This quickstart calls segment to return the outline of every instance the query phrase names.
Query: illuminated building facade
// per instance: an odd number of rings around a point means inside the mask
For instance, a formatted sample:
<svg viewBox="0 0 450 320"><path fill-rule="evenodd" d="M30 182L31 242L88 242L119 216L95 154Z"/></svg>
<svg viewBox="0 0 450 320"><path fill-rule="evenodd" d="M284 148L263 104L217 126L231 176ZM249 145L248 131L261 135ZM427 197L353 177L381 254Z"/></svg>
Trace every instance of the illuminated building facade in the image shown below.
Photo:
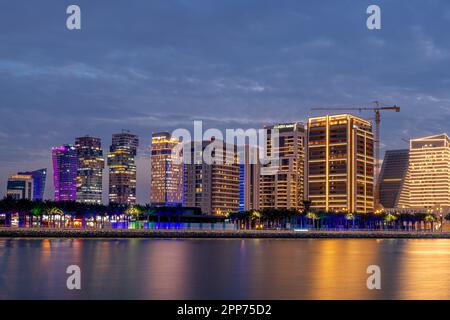
<svg viewBox="0 0 450 320"><path fill-rule="evenodd" d="M420 209L428 209L430 210L443 209L447 212L450 207L450 140L447 134L436 135L410 140L409 161L408 170L401 194L398 206L401 208Z"/></svg>
<svg viewBox="0 0 450 320"><path fill-rule="evenodd" d="M48 169L44 168L39 170L31 171L20 172L17 174L22 175L31 175L33 179L33 200L35 201L39 201L43 200L45 191L46 179L47 174L47 170Z"/></svg>
<svg viewBox="0 0 450 320"><path fill-rule="evenodd" d="M190 163L183 165L183 206L190 207L197 207L201 208L202 212L208 214L223 215L229 212L234 212L238 211L239 203L239 166L237 159L236 151L232 152L223 152L223 159L222 163L215 163L209 164L203 161L203 153L205 149L211 142L209 141L202 142L194 142L199 144L198 150L202 150L196 153L194 149L194 143L191 143Z"/></svg>
<svg viewBox="0 0 450 320"><path fill-rule="evenodd" d="M261 166L259 182L259 209L275 208L284 209L295 209L302 210L305 197L305 164L306 131L304 123L296 122L264 127L267 131L266 146L266 154L279 159L279 166L274 170L271 164L265 164ZM272 138L271 136L273 129L278 130L279 137L278 146L272 146Z"/></svg>
<svg viewBox="0 0 450 320"><path fill-rule="evenodd" d="M238 210L239 212L259 209L259 189L260 167L258 159L258 152L256 147L250 147L249 145L245 145L243 152L239 153L239 205Z"/></svg>
<svg viewBox="0 0 450 320"><path fill-rule="evenodd" d="M101 148L101 140L102 139L88 136L75 138L75 147L77 151L78 164L77 169L77 201L83 203L98 204L102 204L102 180L105 161L103 156L103 152Z"/></svg>
<svg viewBox="0 0 450 320"><path fill-rule="evenodd" d="M409 149L403 150L390 150L386 151L380 174L380 204L385 208L397 208L400 197L400 193L407 174L409 157Z"/></svg>
<svg viewBox="0 0 450 320"><path fill-rule="evenodd" d="M54 192L54 201L76 201L77 185L77 152L74 146L70 145L59 146L52 149Z"/></svg>
<svg viewBox="0 0 450 320"><path fill-rule="evenodd" d="M13 175L9 177L7 184L7 196L13 199L18 200L25 199L30 200L34 200L34 181L32 175L22 174L16 174L18 175Z"/></svg>
<svg viewBox="0 0 450 320"><path fill-rule="evenodd" d="M341 114L339 115L329 115L309 118L308 125L308 196L311 203L311 209L316 211L339 212L353 212L362 213L373 212L374 206L374 141L371 122L349 114Z"/></svg>
<svg viewBox="0 0 450 320"><path fill-rule="evenodd" d="M174 152L176 152L175 148L180 144L179 140L171 137L170 133L166 132L162 132L152 134L151 154L151 183L150 202L154 205L182 205L182 179L183 175L182 170L182 165L175 162L172 156Z"/></svg>
<svg viewBox="0 0 450 320"><path fill-rule="evenodd" d="M135 204L136 200L136 165L135 158L137 154L138 140L138 136L124 130L122 133L113 134L112 138L112 142L108 156L109 176L109 201L113 203L130 204Z"/></svg>

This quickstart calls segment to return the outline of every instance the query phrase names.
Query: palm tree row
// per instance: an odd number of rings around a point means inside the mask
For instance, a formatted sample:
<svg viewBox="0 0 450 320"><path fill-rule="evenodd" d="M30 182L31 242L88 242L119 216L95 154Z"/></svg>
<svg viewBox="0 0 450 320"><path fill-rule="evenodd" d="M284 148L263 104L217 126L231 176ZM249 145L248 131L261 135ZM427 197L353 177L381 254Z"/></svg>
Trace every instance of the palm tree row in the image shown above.
<svg viewBox="0 0 450 320"><path fill-rule="evenodd" d="M4 198L0 203L0 212L6 220L5 224L10 224L9 220L14 214L31 226L35 221L41 226L45 216L48 226L58 227L62 227L65 221L73 221L78 218L82 220L84 225L85 220L91 220L98 224L103 225L105 220L118 219L122 219L126 221L141 220L149 220L150 216L155 215L155 208L149 205L125 205L112 203L108 205L79 203L71 201L65 202L56 202L48 200L44 201L16 200L9 198Z"/></svg>
<svg viewBox="0 0 450 320"><path fill-rule="evenodd" d="M244 211L240 212L230 213L229 217L233 221L242 229L268 229L285 228L289 226L297 226L301 228L326 229L326 230L343 229L386 230L384 229L403 230L434 230L436 225L442 226L443 219L450 221L450 214L442 217L428 213L367 213L363 214L353 213L348 213L301 211L293 209L279 209L271 208L269 209Z"/></svg>
<svg viewBox="0 0 450 320"><path fill-rule="evenodd" d="M236 223L240 229L275 229L296 226L303 228L324 229L356 229L375 230L384 229L407 230L433 230L437 223L441 225L444 218L450 221L450 214L444 217L426 213L365 213L367 214L301 211L293 209L281 209L271 208L262 210L254 210L230 213L228 215L232 222ZM112 221L120 220L126 222L144 220L150 221L153 215L160 222L160 215L156 213L158 209L149 205L126 205L112 203L108 205L94 204L87 204L75 202L66 202L17 200L6 198L0 201L0 214L7 220L16 214L31 226L35 222L42 226L45 217L47 225L55 227L63 227L66 221L72 222L78 219L84 221L92 221L97 226L104 226L105 220ZM10 225L10 221L2 222Z"/></svg>

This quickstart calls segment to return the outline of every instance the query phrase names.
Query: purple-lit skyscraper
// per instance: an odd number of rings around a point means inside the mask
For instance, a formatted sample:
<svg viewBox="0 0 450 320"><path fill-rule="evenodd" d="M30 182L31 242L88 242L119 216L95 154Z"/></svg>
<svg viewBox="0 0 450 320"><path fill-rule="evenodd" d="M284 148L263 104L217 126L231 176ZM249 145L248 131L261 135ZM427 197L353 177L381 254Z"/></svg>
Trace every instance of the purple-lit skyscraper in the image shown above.
<svg viewBox="0 0 450 320"><path fill-rule="evenodd" d="M77 152L74 146L68 145L52 148L52 152L54 185L54 201L76 201L77 185Z"/></svg>

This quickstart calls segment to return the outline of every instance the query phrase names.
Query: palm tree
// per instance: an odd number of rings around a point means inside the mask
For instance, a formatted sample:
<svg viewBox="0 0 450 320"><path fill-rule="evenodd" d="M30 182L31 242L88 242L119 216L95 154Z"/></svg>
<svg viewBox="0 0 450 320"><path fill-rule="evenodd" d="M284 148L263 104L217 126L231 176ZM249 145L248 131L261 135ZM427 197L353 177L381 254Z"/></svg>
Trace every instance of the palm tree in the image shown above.
<svg viewBox="0 0 450 320"><path fill-rule="evenodd" d="M258 225L262 225L261 224L262 213L259 211L255 210L251 212L251 219L252 221L256 221L256 226L255 224L256 229L258 229Z"/></svg>
<svg viewBox="0 0 450 320"><path fill-rule="evenodd" d="M316 228L316 226L315 222L318 217L319 216L315 213L311 211L310 211L306 214L306 218L311 219L313 223L313 228Z"/></svg>
<svg viewBox="0 0 450 320"><path fill-rule="evenodd" d="M355 225L355 215L351 213L347 213L345 216L345 220L347 221L347 230L348 228L348 222L350 221L354 222L352 224L352 229L354 229Z"/></svg>
<svg viewBox="0 0 450 320"><path fill-rule="evenodd" d="M150 206L151 205L146 205L144 210L144 214L146 218L147 222L147 226L149 229L150 217L155 215L156 213L156 212L155 208Z"/></svg>
<svg viewBox="0 0 450 320"><path fill-rule="evenodd" d="M135 205L128 207L125 212L128 218L129 221L131 217L132 219L132 221L138 221L139 219L139 217L142 211L140 207L141 206Z"/></svg>
<svg viewBox="0 0 450 320"><path fill-rule="evenodd" d="M43 205L36 205L35 207L31 209L31 212L34 218L35 217L39 222L39 226L41 227L42 223L42 218L44 210L44 209Z"/></svg>
<svg viewBox="0 0 450 320"><path fill-rule="evenodd" d="M389 213L384 216L384 220L387 224L389 229L389 226L392 226L392 222L394 222L394 224L397 219L397 217L391 213Z"/></svg>
<svg viewBox="0 0 450 320"><path fill-rule="evenodd" d="M64 215L64 211L57 207L53 207L48 211L49 217L50 218L51 216L52 223L52 227L55 227L55 216L58 216L59 220L59 224L58 228L62 227L61 226L61 220Z"/></svg>
<svg viewBox="0 0 450 320"><path fill-rule="evenodd" d="M425 216L424 220L425 222L429 222L430 224L430 231L433 231L434 222L436 219L434 215L430 214L429 214Z"/></svg>

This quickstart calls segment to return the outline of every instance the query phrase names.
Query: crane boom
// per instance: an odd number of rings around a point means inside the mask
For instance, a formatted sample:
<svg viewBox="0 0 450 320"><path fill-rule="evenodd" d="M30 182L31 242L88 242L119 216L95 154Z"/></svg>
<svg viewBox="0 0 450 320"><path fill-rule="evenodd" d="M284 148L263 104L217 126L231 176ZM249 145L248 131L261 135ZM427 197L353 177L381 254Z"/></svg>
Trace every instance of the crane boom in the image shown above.
<svg viewBox="0 0 450 320"><path fill-rule="evenodd" d="M391 110L396 112L400 112L400 107L396 105L390 106L380 106L380 103L378 101L374 101L375 106L373 107L316 107L311 108L311 110L332 111L330 110L343 111L360 111L358 112L367 111L374 111L375 115L375 183L375 188L374 207L376 210L380 208L380 187L379 183L380 165L380 128L381 118L380 111L385 110Z"/></svg>
<svg viewBox="0 0 450 320"><path fill-rule="evenodd" d="M372 110L370 111L377 110L393 110L397 112L400 112L400 107L395 105L393 106L373 107L314 107L310 109L313 110L317 110L328 111L332 110L341 111L349 110L356 111L363 111Z"/></svg>

